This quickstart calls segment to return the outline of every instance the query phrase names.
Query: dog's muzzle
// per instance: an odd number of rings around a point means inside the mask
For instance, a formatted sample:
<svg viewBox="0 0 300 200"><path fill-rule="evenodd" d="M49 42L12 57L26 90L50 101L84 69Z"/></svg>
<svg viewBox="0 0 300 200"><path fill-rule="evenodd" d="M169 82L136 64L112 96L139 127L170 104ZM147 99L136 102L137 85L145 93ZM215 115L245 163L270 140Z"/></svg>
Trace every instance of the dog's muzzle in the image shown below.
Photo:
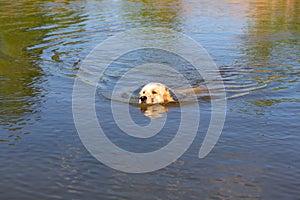
<svg viewBox="0 0 300 200"><path fill-rule="evenodd" d="M146 96L142 96L139 98L141 101L141 103L146 103L147 99L147 97Z"/></svg>

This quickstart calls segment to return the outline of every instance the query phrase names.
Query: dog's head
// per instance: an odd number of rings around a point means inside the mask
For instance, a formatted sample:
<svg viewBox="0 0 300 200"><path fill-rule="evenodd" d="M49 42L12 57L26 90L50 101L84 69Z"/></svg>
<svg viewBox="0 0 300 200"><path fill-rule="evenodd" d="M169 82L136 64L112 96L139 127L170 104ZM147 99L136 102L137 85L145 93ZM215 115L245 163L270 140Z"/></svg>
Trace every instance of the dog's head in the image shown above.
<svg viewBox="0 0 300 200"><path fill-rule="evenodd" d="M171 95L168 87L164 85L165 84L151 82L151 83L146 84L141 90L139 93L139 103L142 104L151 104L166 103L174 101Z"/></svg>

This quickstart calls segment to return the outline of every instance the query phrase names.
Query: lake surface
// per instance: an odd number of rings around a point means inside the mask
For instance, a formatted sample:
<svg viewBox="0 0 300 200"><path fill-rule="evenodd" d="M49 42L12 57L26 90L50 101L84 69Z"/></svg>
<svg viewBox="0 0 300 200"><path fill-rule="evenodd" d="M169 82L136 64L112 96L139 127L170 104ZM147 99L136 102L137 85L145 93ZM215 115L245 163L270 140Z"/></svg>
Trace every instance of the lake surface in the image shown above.
<svg viewBox="0 0 300 200"><path fill-rule="evenodd" d="M229 0L216 1L186 0L172 0L137 1L133 0L99 1L8 1L0 0L0 126L1 168L0 199L242 199L299 199L300 177L300 121L300 2L296 0L285 1L277 0L272 1L258 0L249 1ZM114 35L136 28L161 27L177 31L190 37L205 48L219 69L226 87L227 102L226 119L222 133L215 147L205 158L199 159L198 154L211 117L211 100L204 95L198 98L201 115L200 125L193 143L181 157L169 166L153 172L136 174L115 170L101 163L90 154L81 141L74 123L72 109L72 97L73 85L84 60L97 45ZM173 59L171 55L149 50L132 52L116 60L106 72L101 81L105 80L105 87L98 86L96 94L95 106L100 123L106 131L107 137L123 149L134 152L151 152L162 147L172 140L180 122L181 108L177 106L170 106L158 116L149 116L159 120L162 115L168 118L161 135L148 139L138 139L124 135L115 122L110 109L111 98L107 98L114 85L124 73L124 66L155 62L169 64L160 57ZM153 79L166 83L172 88L178 88L181 84L176 73L168 68L159 67L137 69L129 75L131 81L123 81L125 96L133 95L133 101L137 99L136 91L126 89L134 85L137 89ZM151 119L132 102L128 105L132 120L144 127ZM180 72L188 78L191 84L199 86L206 84L204 80L185 69ZM182 106L192 113L195 103ZM178 61L178 70L186 64ZM186 132L193 131L187 128Z"/></svg>

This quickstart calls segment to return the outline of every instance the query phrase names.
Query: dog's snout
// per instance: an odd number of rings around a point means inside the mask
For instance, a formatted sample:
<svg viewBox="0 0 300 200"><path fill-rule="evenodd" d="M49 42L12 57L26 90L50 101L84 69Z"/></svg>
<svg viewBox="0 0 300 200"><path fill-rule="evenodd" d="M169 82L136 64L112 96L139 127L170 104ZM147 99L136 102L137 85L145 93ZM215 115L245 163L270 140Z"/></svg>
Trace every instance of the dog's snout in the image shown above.
<svg viewBox="0 0 300 200"><path fill-rule="evenodd" d="M147 97L145 96L141 96L140 98L141 102L145 102L147 99Z"/></svg>

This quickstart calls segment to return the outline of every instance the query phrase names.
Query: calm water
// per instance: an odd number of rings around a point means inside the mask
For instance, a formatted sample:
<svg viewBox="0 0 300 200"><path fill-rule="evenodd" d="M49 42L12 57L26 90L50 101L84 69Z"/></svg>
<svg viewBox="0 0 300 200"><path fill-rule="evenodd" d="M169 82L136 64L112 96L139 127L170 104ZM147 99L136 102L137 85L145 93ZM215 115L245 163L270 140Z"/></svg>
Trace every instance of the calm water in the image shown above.
<svg viewBox="0 0 300 200"><path fill-rule="evenodd" d="M296 0L284 1L280 0L268 1L263 0L243 1L233 0L211 1L189 0L173 0L137 1L133 0L101 1L21 1L14 2L0 0L0 93L0 130L1 166L0 199L7 199L206 199L299 199L300 177L300 137L299 133L300 89L300 2ZM114 170L102 164L89 154L81 142L75 128L72 113L72 90L75 77L83 60L96 45L113 35L132 28L153 26L169 28L184 33L203 45L222 72L228 95L249 94L228 100L226 121L221 137L211 153L205 159L198 159L198 152L210 119L210 104L208 100L200 99L201 109L201 125L196 138L186 153L178 160L166 168L146 174L128 174ZM165 145L172 137L171 133L178 125L180 118L180 107L169 107L168 116L169 120L164 129L167 134L154 141L137 141L119 134L108 107L110 101L98 90L96 100L96 108L103 125L107 128L109 137L122 147L135 152L152 151ZM123 66L139 61L149 59L149 54L142 51L117 61L107 76L109 84L121 75ZM167 82L176 87L173 75L158 68L150 71L144 71L135 84L144 84L154 76ZM132 119L148 123L149 119L135 106L129 105ZM195 84L203 84L202 80L193 80Z"/></svg>

